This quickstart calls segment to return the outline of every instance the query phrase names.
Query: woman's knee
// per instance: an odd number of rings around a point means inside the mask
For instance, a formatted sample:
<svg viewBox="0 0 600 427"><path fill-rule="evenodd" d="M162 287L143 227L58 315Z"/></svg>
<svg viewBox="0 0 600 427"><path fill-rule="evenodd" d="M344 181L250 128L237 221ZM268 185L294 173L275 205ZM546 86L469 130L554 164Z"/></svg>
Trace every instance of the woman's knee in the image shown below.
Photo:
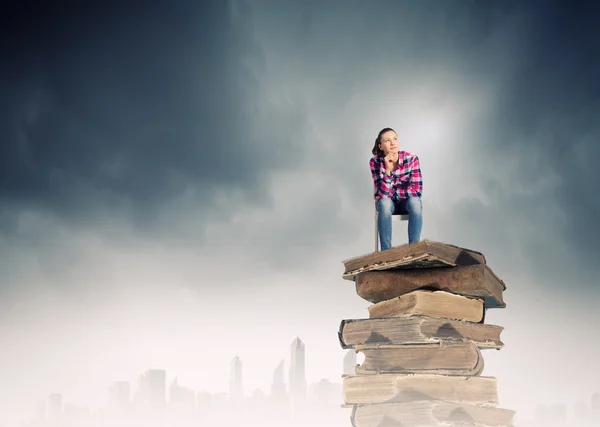
<svg viewBox="0 0 600 427"><path fill-rule="evenodd" d="M420 198L418 197L409 197L407 201L406 207L408 212L411 213L421 213L422 211L422 202Z"/></svg>
<svg viewBox="0 0 600 427"><path fill-rule="evenodd" d="M386 198L381 198L377 203L377 212L380 213L387 213L391 214L392 213L394 209L394 205L392 199Z"/></svg>

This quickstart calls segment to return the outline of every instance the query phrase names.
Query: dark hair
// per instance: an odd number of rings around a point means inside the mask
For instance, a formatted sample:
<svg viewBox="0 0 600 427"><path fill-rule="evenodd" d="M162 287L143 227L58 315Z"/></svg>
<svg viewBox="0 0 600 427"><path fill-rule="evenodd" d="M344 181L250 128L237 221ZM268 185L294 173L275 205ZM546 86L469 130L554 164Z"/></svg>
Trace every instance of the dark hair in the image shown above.
<svg viewBox="0 0 600 427"><path fill-rule="evenodd" d="M372 154L375 155L382 157L384 153L383 152L379 147L380 140L382 135L383 134L389 131L391 131L395 132L393 129L388 127L381 130L378 135L375 141L375 143L372 150Z"/></svg>

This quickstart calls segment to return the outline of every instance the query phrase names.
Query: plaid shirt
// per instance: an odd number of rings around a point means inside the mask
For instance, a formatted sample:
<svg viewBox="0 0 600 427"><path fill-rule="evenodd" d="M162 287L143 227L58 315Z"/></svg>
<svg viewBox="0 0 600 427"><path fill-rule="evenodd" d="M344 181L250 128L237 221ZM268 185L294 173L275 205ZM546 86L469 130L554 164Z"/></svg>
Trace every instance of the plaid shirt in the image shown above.
<svg viewBox="0 0 600 427"><path fill-rule="evenodd" d="M370 159L370 167L372 176L374 183L374 198L406 199L412 197L421 197L423 189L423 181L418 157L411 153L404 151L399 151L398 156L399 160L397 168L388 176L385 169L384 157L374 156Z"/></svg>

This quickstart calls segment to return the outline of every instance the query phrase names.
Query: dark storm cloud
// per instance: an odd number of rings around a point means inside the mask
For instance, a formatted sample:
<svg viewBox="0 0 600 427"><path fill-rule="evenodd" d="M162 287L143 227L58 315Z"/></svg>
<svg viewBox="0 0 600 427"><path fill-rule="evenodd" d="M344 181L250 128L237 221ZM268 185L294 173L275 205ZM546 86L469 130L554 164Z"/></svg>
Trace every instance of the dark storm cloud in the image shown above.
<svg viewBox="0 0 600 427"><path fill-rule="evenodd" d="M443 180L455 167L477 170L470 177L483 187L492 204L484 207L475 199L457 201L452 194L442 195L442 207L425 206L444 213L436 226L449 230L479 230L490 239L480 249L517 244L543 264L561 257L557 250L549 257L548 246L565 241L571 251L583 248L582 255L592 253L599 204L595 194L598 178L592 159L598 156L596 118L598 87L589 79L598 73L597 59L589 53L599 46L591 25L592 10L561 10L556 2L465 1L289 2L250 2L248 8L241 4L238 19L230 19L227 3L218 1L196 7L189 3L157 3L109 8L101 4L60 8L42 3L7 15L3 26L12 43L3 47L8 66L3 69L0 129L1 150L0 191L1 203L51 210L67 221L83 220L94 210L109 211L118 218L134 215L138 222L165 225L153 216L189 190L203 210L197 224L226 219L220 209L264 207L263 226L251 224L221 239L250 246L254 255L274 260L290 251L318 256L314 248L349 242L362 226L370 227L371 200L362 196L371 190L366 164L375 133L388 122L370 130L360 158L351 142L364 133L366 115L412 90L443 88L430 95L432 109L453 91L468 98L471 82L498 88L487 106L491 111L486 121L469 124L464 140L443 142L457 147L445 170L425 171L426 193L435 191L434 174ZM278 194L297 208L292 219L282 222L270 211L268 180L276 169L312 171L320 177ZM521 188L556 171L562 180L558 187L540 186L528 197L514 193L493 172L503 167L502 159L513 155L522 152L520 169L510 169L511 179ZM449 75L465 85L461 88L442 87L437 79ZM358 211L340 220L342 197ZM365 103L350 111L349 106L357 97ZM327 189L312 188L318 180L329 183ZM220 204L230 195L237 198L234 204ZM329 140L321 137L323 129L332 129ZM5 211L5 227L12 225L10 213ZM564 222L561 213L578 220ZM372 85L380 79L391 84ZM451 215L444 212L456 203Z"/></svg>
<svg viewBox="0 0 600 427"><path fill-rule="evenodd" d="M600 198L597 193L600 174L597 163L600 158L600 79L600 36L596 27L597 6L579 4L571 6L541 9L535 38L523 41L529 45L528 53L516 66L506 88L497 101L495 123L488 125L486 135L489 144L482 144L477 152L496 161L495 169L506 167L508 159L518 158L517 169L506 169L505 181L528 191L540 187L539 182L554 176L555 183L534 191L529 195L488 193L493 197L492 209L502 230L518 229L518 245L522 247L525 257L521 262L568 286L579 283L585 284L580 289L597 289L594 283L599 269L597 265L597 242L600 237ZM506 252L514 252L513 246L506 248ZM491 230L495 225L491 223L486 225Z"/></svg>
<svg viewBox="0 0 600 427"><path fill-rule="evenodd" d="M274 168L289 166L293 153L297 162L300 153L293 141L286 140L287 133L277 135L277 143L254 124L259 92L258 77L264 64L260 50L253 44L248 11L241 7L238 18L231 20L227 2L148 2L144 1L111 6L105 2L15 2L12 9L2 16L3 47L2 96L0 100L0 196L3 204L11 203L59 212L72 220L83 217L93 209L133 207L131 212L139 218L149 217L157 206L182 193L191 186L197 191L200 204L210 204L214 195L238 187L249 200L265 198L265 194L256 190L263 176ZM301 134L297 117L288 116L289 109L273 115L274 127ZM286 155L282 156L282 143L286 143Z"/></svg>

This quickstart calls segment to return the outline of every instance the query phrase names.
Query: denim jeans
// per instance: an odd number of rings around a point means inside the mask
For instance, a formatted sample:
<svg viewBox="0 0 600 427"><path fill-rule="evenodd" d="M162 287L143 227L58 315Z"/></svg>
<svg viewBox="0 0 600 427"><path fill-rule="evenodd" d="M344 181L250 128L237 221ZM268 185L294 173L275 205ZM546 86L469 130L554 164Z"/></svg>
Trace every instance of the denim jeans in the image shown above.
<svg viewBox="0 0 600 427"><path fill-rule="evenodd" d="M422 202L420 197L409 197L408 199L394 200L387 198L382 198L377 202L378 222L378 226L381 251L391 248L392 238L392 215L396 215L400 214L404 215L408 214L409 218L408 223L408 239L409 243L419 242L422 228Z"/></svg>

